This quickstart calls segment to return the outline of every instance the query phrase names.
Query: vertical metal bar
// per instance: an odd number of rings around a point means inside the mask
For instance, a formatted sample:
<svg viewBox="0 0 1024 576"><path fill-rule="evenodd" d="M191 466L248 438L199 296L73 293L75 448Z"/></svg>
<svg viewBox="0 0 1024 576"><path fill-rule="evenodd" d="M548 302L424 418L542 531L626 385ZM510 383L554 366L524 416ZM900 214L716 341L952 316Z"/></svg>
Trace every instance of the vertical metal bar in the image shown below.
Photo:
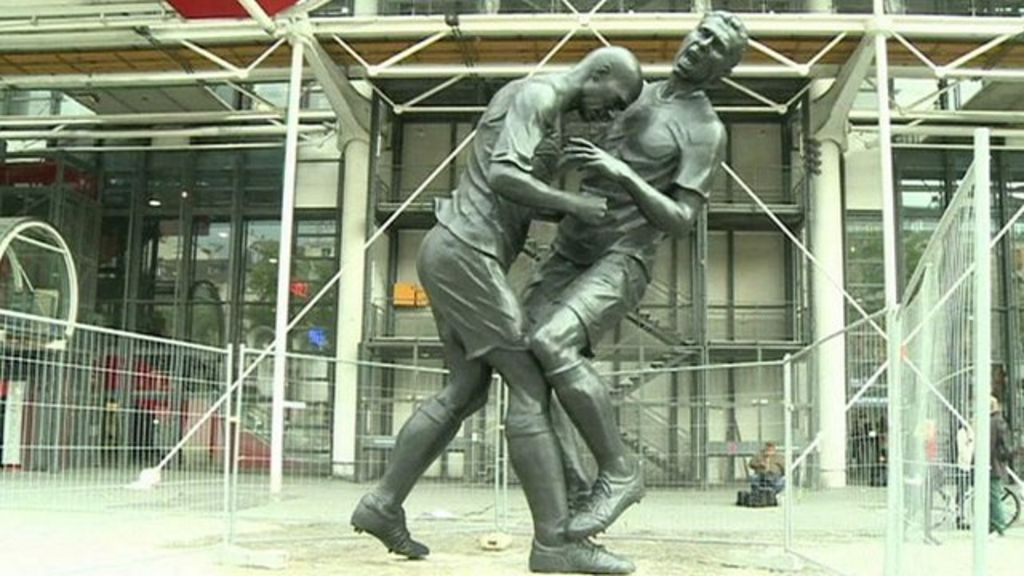
<svg viewBox="0 0 1024 576"><path fill-rule="evenodd" d="M241 431L243 424L242 416L244 393L244 381L235 388L236 399L234 414L229 414L229 427L226 433L232 435L231 448L232 455L231 462L231 490L229 524L229 539L233 542L236 530L239 490L239 464L241 456ZM238 361L238 369L239 379L245 372L247 351L244 342L240 347Z"/></svg>
<svg viewBox="0 0 1024 576"><path fill-rule="evenodd" d="M893 178L891 121L889 102L887 39L883 29L874 33L876 83L878 106L878 128L882 201L885 296L886 307L888 311L888 356L889 360L888 387L888 476L887 497L889 514L888 518L885 565L885 576L898 576L902 562L903 522L903 468L900 373L901 369L900 348L901 335L900 320L896 312L897 298L897 224ZM884 11L883 0L874 0L875 19L880 19Z"/></svg>
<svg viewBox="0 0 1024 576"><path fill-rule="evenodd" d="M985 576L987 572L987 537L990 519L989 507L990 470L992 456L990 450L991 342L991 263L989 249L991 233L989 129L981 128L974 131L974 207L975 227L974 250L975 267L974 286L974 333L972 337L975 344L973 361L975 381L975 453L974 476L975 488L973 506L973 575Z"/></svg>
<svg viewBox="0 0 1024 576"><path fill-rule="evenodd" d="M510 464L507 438L503 427L501 436L502 448L502 506L502 525L507 530L509 511L509 493L508 489L509 483L509 470ZM502 396L502 403L503 407L507 407L509 403L509 390L507 385L502 378L500 388Z"/></svg>
<svg viewBox="0 0 1024 576"><path fill-rule="evenodd" d="M227 345L224 360L224 370L225 392L227 392L227 399L223 409L221 421L221 444L223 452L223 500L224 526L225 530L223 543L226 547L231 544L233 533L232 529L233 515L231 504L232 491L231 456L232 451L231 434L231 424L233 407L232 402L232 395L229 391L233 381L232 374L232 369L234 365L233 346Z"/></svg>
<svg viewBox="0 0 1024 576"><path fill-rule="evenodd" d="M783 506L784 510L784 548L787 552L793 550L792 542L793 530L793 497L792 486L794 481L793 458L793 420L792 415L793 409L792 370L791 355L787 354L784 358L783 365L784 403L784 439L785 477Z"/></svg>
<svg viewBox="0 0 1024 576"><path fill-rule="evenodd" d="M494 462L494 522L496 531L504 529L501 511L501 446L503 435L503 411L502 407L503 393L500 383L496 391L495 423L493 437L492 435Z"/></svg>
<svg viewBox="0 0 1024 576"><path fill-rule="evenodd" d="M270 493L280 493L282 485L284 440L284 406L287 371L286 358L289 311L289 289L294 216L298 131L303 62L303 43L295 37L292 41L292 52L284 167L281 221L281 231L279 249L275 323L275 340L272 400L270 481Z"/></svg>
<svg viewBox="0 0 1024 576"><path fill-rule="evenodd" d="M696 241L694 245L694 259L698 262L697 271L693 279L693 296L697 340L699 344L702 364L707 365L710 361L709 311L707 291L708 227L708 208L706 204L703 208L696 232ZM693 416L691 417L692 457L696 469L694 475L700 478L700 487L705 490L708 486L708 472L710 465L707 436L708 409L706 396L708 373L704 369L696 372L694 383Z"/></svg>

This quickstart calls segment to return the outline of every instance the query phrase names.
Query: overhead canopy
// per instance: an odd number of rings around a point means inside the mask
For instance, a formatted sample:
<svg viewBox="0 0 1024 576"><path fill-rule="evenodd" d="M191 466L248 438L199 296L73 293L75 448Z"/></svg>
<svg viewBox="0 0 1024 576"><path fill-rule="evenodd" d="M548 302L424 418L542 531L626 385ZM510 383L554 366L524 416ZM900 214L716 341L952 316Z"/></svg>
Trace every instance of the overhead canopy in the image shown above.
<svg viewBox="0 0 1024 576"><path fill-rule="evenodd" d="M192 19L215 18L249 18L249 13L238 0L167 0L183 17ZM255 0L267 15L271 16L296 4L298 0Z"/></svg>

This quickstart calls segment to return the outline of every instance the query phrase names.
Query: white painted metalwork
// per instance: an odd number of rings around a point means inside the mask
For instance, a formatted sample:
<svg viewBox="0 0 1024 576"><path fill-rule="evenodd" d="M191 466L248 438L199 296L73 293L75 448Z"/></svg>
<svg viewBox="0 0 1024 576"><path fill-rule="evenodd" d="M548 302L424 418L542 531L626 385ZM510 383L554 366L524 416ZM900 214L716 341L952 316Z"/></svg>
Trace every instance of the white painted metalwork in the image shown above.
<svg viewBox="0 0 1024 576"><path fill-rule="evenodd" d="M784 224L774 212L757 194L727 163L723 162L721 166L727 175L743 189L765 215L769 217L778 230L785 235L790 242L799 249L803 256L807 258L830 284L833 288L842 293L844 298L860 315L864 319L869 319L871 315L862 306L829 271L794 233L789 227ZM871 325L881 332L881 328L871 320Z"/></svg>
<svg viewBox="0 0 1024 576"><path fill-rule="evenodd" d="M987 129L978 129L974 135L974 210L975 214L974 235L973 330L972 335L974 372L973 376L975 423L974 489L975 493L973 515L973 576L986 576L988 572L988 552L987 541L990 516L989 504L983 496L989 493L992 456L990 449L991 421L990 400L992 396L991 368L992 350L991 313L991 274L992 270L990 253L991 203L990 178L991 171L990 134Z"/></svg>
<svg viewBox="0 0 1024 576"><path fill-rule="evenodd" d="M241 137L279 135L285 134L286 130L284 126L251 126L226 125L176 129L92 130L59 130L59 134L53 130L0 130L0 139L9 140L25 140L58 138L62 139L117 140L145 138L186 138L223 137L234 136ZM303 134L320 134L331 131L329 127L318 125L300 125L297 130Z"/></svg>
<svg viewBox="0 0 1024 576"><path fill-rule="evenodd" d="M757 50L789 68L793 69L797 73L802 76L807 74L809 66L805 64L799 64L784 55L764 44L752 38L748 40L748 44ZM815 57L819 58L824 54L820 54Z"/></svg>
<svg viewBox="0 0 1024 576"><path fill-rule="evenodd" d="M940 77L948 75L951 71L961 67L964 64L970 61L1000 45L1010 39L1019 36L1024 30L1024 26L1020 30L1013 32L1001 35L978 47L963 55L947 65L941 66L938 70Z"/></svg>
<svg viewBox="0 0 1024 576"><path fill-rule="evenodd" d="M428 98L441 92L451 86L457 83L467 76L464 75L457 75L435 86L412 98L395 108L395 113L401 113L411 108L420 102Z"/></svg>
<svg viewBox="0 0 1024 576"><path fill-rule="evenodd" d="M888 58L886 38L882 32L877 32L874 38L875 58L875 83L878 96L880 172L879 176L882 193L883 249L885 308L888 312L887 323L888 366L887 382L890 401L887 408L888 438L900 438L902 434L902 414L896 402L890 400L900 397L900 370L891 368L900 366L900 355L899 344L901 340L900 319L897 315L897 255L898 221L896 217L892 161ZM903 560L902 545L903 524L902 520L903 502L903 466L902 443L889 441L887 465L887 504L890 511L886 532L885 565L885 576L896 576L900 573ZM875 15L881 15L880 0L875 0Z"/></svg>
<svg viewBox="0 0 1024 576"><path fill-rule="evenodd" d="M252 110L226 110L214 112L131 113L125 114L69 115L44 115L30 116L14 115L0 116L0 128L37 128L59 126L150 125L175 124L202 124L213 123L234 124L254 122L282 121L285 117L284 111ZM334 119L334 112L327 110L303 110L300 117L304 121L309 122L328 121Z"/></svg>
<svg viewBox="0 0 1024 576"><path fill-rule="evenodd" d="M804 65L808 69L804 74L809 73L810 68L816 65L819 60L831 52L831 50L846 38L848 34L846 32L842 32L837 35L817 53Z"/></svg>
<svg viewBox="0 0 1024 576"><path fill-rule="evenodd" d="M18 244L27 244L59 255L63 266L63 272L53 271L63 277L65 285L62 292L57 294L56 313L60 314L63 308L63 317L56 318L64 322L63 339L52 340L46 347L59 347L64 345L66 339L72 336L77 321L79 300L79 288L77 268L72 254L66 242L59 232L48 223L31 218L0 218L0 263L6 258L11 265L10 270L12 275L10 288L12 292L17 289L30 298L35 298L35 288L19 263Z"/></svg>
<svg viewBox="0 0 1024 576"><path fill-rule="evenodd" d="M297 38L292 40L292 68L293 72L289 86L287 131L286 135L280 234L279 244L275 318L275 330L277 345L274 350L274 374L271 430L270 493L280 493L282 484L284 443L284 406L287 369L287 346L289 330L291 265L297 166L297 149L299 129L299 119L304 43Z"/></svg>
<svg viewBox="0 0 1024 576"><path fill-rule="evenodd" d="M236 0L256 22L268 33L273 33L277 28L276 24L255 0Z"/></svg>
<svg viewBox="0 0 1024 576"><path fill-rule="evenodd" d="M938 67L935 63L922 52L918 47L908 40L902 35L898 33L893 33L892 37L905 47L916 57L930 69L934 72L937 71Z"/></svg>
<svg viewBox="0 0 1024 576"><path fill-rule="evenodd" d="M756 100L765 104L771 109L780 114L785 114L788 110L787 106L780 104L756 91L749 88L738 82L727 77L723 77L721 80L723 83L732 87L738 91Z"/></svg>
<svg viewBox="0 0 1024 576"><path fill-rule="evenodd" d="M178 42L182 45L205 58L220 67L240 77L242 76L242 70L236 66L225 60L216 54L186 39L183 39Z"/></svg>
<svg viewBox="0 0 1024 576"><path fill-rule="evenodd" d="M159 511L222 511L226 413L215 411L201 427L203 434L191 437L175 454L174 466L166 472L163 491L137 491L130 489L140 467L154 464L186 428L196 422L224 389L228 352L222 349L0 309L0 381L17 383L17 401L9 397L4 410L20 417L6 420L4 467L0 468L0 507L105 513L123 509ZM63 346L49 346L54 334L68 334Z"/></svg>
<svg viewBox="0 0 1024 576"><path fill-rule="evenodd" d="M374 77L378 75L382 71L394 65L426 48L449 35L450 30L442 30L410 46L387 59L379 64L373 65L368 69L369 76Z"/></svg>

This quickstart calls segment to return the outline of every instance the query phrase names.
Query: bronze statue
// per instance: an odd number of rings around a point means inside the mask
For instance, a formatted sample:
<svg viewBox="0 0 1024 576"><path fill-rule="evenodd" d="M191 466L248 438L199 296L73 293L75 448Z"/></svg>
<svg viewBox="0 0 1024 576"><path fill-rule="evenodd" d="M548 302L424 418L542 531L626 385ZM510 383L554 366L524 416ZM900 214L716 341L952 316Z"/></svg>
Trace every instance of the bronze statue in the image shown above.
<svg viewBox="0 0 1024 576"><path fill-rule="evenodd" d="M657 245L667 234L686 234L698 217L725 146L725 131L702 89L727 74L741 59L748 35L737 17L720 11L707 15L681 45L670 79L639 89L639 68L631 54L620 48L599 49L566 74L523 79L509 84L494 97L481 119L471 159L451 200L438 205L438 224L427 235L418 261L420 277L430 297L452 377L443 390L422 405L401 429L388 469L376 487L361 500L351 519L355 529L372 533L392 551L414 559L428 555L428 548L409 537L401 505L420 476L458 431L462 421L486 402L491 371L498 370L510 384L511 398L506 427L512 461L526 493L535 525L529 568L541 572L629 573L634 564L591 543L587 537L603 530L645 493L639 465L624 447L616 427L609 392L588 359L590 348L628 312L637 306L648 283ZM583 470L573 449L564 443L560 451L549 415L552 388L600 465L596 483L572 476L573 485L591 488L577 513L569 519L563 461L567 471ZM540 266L520 305L504 276L522 248L531 219L563 215L552 255ZM561 151L557 114L575 108L587 119L606 119L611 110L627 108L611 125L603 149L577 138ZM547 185L559 157L587 171L581 195L570 194ZM528 311L533 327L527 331L524 310Z"/></svg>
<svg viewBox="0 0 1024 576"><path fill-rule="evenodd" d="M549 419L549 389L543 372L528 347L525 314L505 275L524 245L530 221L543 214L571 215L581 222L598 222L607 214L605 199L584 194L572 194L553 188L537 177L548 177L551 168L536 151L541 142L560 142L557 119L562 112L578 110L585 119L604 119L629 105L639 94L643 84L639 63L627 49L612 47L595 50L566 73L526 78L512 82L495 94L479 122L472 155L451 200L438 203L438 223L425 237L418 261L419 276L430 298L451 377L441 392L425 402L402 427L385 473L373 490L362 498L350 520L355 528L375 535L389 550L415 559L427 556L429 549L409 536L401 505L420 476L459 430L462 421L486 403L492 369L500 372L510 386L510 403L505 425L511 460L525 491L535 526L530 559L531 571L545 572L629 573L634 565L585 539L569 539L564 532L568 517L561 453ZM567 407L576 421L599 422L608 410L590 403ZM604 420L605 426L615 427L614 421Z"/></svg>
<svg viewBox="0 0 1024 576"><path fill-rule="evenodd" d="M726 131L702 89L724 76L741 60L747 41L746 29L737 17L727 12L710 12L684 40L675 57L671 78L645 86L642 95L610 126L602 148L582 139L573 139L564 152L566 161L579 164L586 174L581 191L607 199L609 212L597 225L568 214L560 223L551 255L538 270L522 296L533 323L530 346L561 401L565 397L594 399L609 395L606 387L587 357L601 336L637 307L650 280L657 246L667 235L684 235L691 229L707 199L713 176L724 156ZM566 529L569 537L580 538L605 530L628 506L642 498L643 487L639 472L628 468L626 461L614 459L602 464L595 484ZM580 487L588 485L572 444L561 434L569 485ZM568 413L600 463L611 456L598 454L584 430L593 423L579 421L569 409ZM617 429L605 427L598 429L618 435ZM613 419L610 411L601 418ZM602 399L597 405L611 406Z"/></svg>

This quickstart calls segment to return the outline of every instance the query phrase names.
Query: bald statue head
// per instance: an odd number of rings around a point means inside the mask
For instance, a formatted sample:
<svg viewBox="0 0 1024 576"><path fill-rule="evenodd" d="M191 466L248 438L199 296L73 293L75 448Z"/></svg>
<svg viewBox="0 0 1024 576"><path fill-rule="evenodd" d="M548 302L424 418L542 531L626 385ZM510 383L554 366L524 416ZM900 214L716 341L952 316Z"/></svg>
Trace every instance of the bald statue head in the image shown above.
<svg viewBox="0 0 1024 576"><path fill-rule="evenodd" d="M640 65L633 53L623 47L612 46L596 49L587 54L576 66L573 71L579 71L582 82L579 99L576 106L583 118L588 121L605 120L610 119L613 113L624 109L638 97L642 89L643 81Z"/></svg>
<svg viewBox="0 0 1024 576"><path fill-rule="evenodd" d="M732 13L723 11L708 12L695 29L686 36L674 59L673 73L681 79L694 84L705 85L728 75L741 60L748 41L748 34L746 28L740 19Z"/></svg>

